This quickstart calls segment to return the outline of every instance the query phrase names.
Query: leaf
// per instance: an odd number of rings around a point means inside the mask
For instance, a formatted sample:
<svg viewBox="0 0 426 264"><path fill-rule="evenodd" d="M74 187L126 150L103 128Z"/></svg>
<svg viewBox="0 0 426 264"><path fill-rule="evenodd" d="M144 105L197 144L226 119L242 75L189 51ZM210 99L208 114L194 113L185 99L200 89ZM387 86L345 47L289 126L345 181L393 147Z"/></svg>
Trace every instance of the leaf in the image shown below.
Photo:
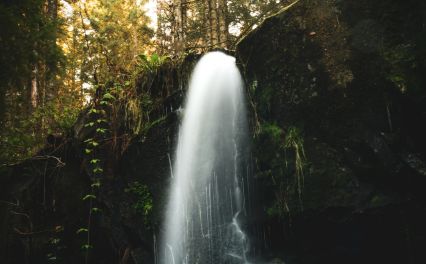
<svg viewBox="0 0 426 264"><path fill-rule="evenodd" d="M151 55L151 59L150 59L153 64L158 63L159 59L159 58L158 54L155 53Z"/></svg>
<svg viewBox="0 0 426 264"><path fill-rule="evenodd" d="M81 248L84 250L88 250L94 247L92 247L92 246L88 244L84 244L84 246L83 244Z"/></svg>
<svg viewBox="0 0 426 264"><path fill-rule="evenodd" d="M95 141L93 141L89 143L94 147L98 146L100 144Z"/></svg>
<svg viewBox="0 0 426 264"><path fill-rule="evenodd" d="M94 122L90 122L86 124L85 123L85 127L93 127L94 126Z"/></svg>
<svg viewBox="0 0 426 264"><path fill-rule="evenodd" d="M143 54L139 54L138 57L142 62L147 62L147 56Z"/></svg>
<svg viewBox="0 0 426 264"><path fill-rule="evenodd" d="M92 207L92 212L101 212L101 209L99 208L94 207L93 209Z"/></svg>
<svg viewBox="0 0 426 264"><path fill-rule="evenodd" d="M85 154L89 154L93 151L91 149L85 149Z"/></svg>
<svg viewBox="0 0 426 264"><path fill-rule="evenodd" d="M98 181L93 183L92 182L91 187L100 187L101 183Z"/></svg>
<svg viewBox="0 0 426 264"><path fill-rule="evenodd" d="M99 167L97 167L93 169L93 172L96 173L102 173L103 171L103 169Z"/></svg>
<svg viewBox="0 0 426 264"><path fill-rule="evenodd" d="M101 102L100 100L100 104L103 105L107 105L110 103L107 101L102 100Z"/></svg>
<svg viewBox="0 0 426 264"><path fill-rule="evenodd" d="M89 162L92 164L96 164L100 162L100 160L98 159L93 159Z"/></svg>
<svg viewBox="0 0 426 264"><path fill-rule="evenodd" d="M88 199L96 199L96 196L91 194L89 194L85 196L81 199L84 201Z"/></svg>
<svg viewBox="0 0 426 264"><path fill-rule="evenodd" d="M81 228L77 230L76 233L77 234L79 234L83 232L88 232L88 229L86 228Z"/></svg>
<svg viewBox="0 0 426 264"><path fill-rule="evenodd" d="M93 138L88 138L90 139L87 139L83 142L87 143L93 141Z"/></svg>
<svg viewBox="0 0 426 264"><path fill-rule="evenodd" d="M95 114L99 112L94 108L93 108L89 110L89 114Z"/></svg>
<svg viewBox="0 0 426 264"><path fill-rule="evenodd" d="M113 95L109 93L105 93L103 96L103 99L110 100L115 100L116 99Z"/></svg>
<svg viewBox="0 0 426 264"><path fill-rule="evenodd" d="M96 132L104 134L106 131L106 129L102 128L98 128L97 127Z"/></svg>
<svg viewBox="0 0 426 264"><path fill-rule="evenodd" d="M61 241L59 240L61 239L55 238L50 241L52 245L53 244L56 245L57 244Z"/></svg>

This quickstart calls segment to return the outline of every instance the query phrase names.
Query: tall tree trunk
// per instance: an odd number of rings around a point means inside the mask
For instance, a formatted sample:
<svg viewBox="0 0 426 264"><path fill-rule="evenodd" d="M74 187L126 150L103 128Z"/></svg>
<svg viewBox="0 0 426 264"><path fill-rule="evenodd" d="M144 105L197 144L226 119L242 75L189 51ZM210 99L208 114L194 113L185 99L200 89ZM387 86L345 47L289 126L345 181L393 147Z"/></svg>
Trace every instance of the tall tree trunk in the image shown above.
<svg viewBox="0 0 426 264"><path fill-rule="evenodd" d="M47 6L48 8L47 13L48 11L48 15L52 20L53 21L57 22L58 6L58 0L48 0Z"/></svg>
<svg viewBox="0 0 426 264"><path fill-rule="evenodd" d="M183 45L183 19L182 0L175 0L174 3L174 8L173 13L174 11L175 25L175 37L174 41L175 51L176 53L180 53L182 51Z"/></svg>
<svg viewBox="0 0 426 264"><path fill-rule="evenodd" d="M180 27L181 33L182 49L184 50L186 47L186 36L187 18L187 0L180 0L181 7L180 9L181 13L180 18L181 16L181 29Z"/></svg>
<svg viewBox="0 0 426 264"><path fill-rule="evenodd" d="M6 88L8 88L6 85L2 86L4 84L0 84L0 130L5 127L4 121L5 123L6 109Z"/></svg>
<svg viewBox="0 0 426 264"><path fill-rule="evenodd" d="M211 33L212 47L218 47L219 40L218 37L218 27L217 8L217 0L210 0L210 7L211 11L210 13L211 29Z"/></svg>
<svg viewBox="0 0 426 264"><path fill-rule="evenodd" d="M205 34L206 46L208 47L212 45L212 27L210 18L211 16L210 0L204 0L204 16Z"/></svg>
<svg viewBox="0 0 426 264"><path fill-rule="evenodd" d="M228 11L227 4L227 0L218 0L218 4L219 10L218 8L219 30L219 39L220 47L226 49L228 48L228 32L227 15Z"/></svg>
<svg viewBox="0 0 426 264"><path fill-rule="evenodd" d="M172 47L172 51L176 51L176 45L178 32L177 34L177 19L176 14L177 14L176 10L177 6L176 4L177 0L172 0L172 1L169 6L170 12L169 12L171 17L170 18L171 23L170 30L171 42L173 49Z"/></svg>
<svg viewBox="0 0 426 264"><path fill-rule="evenodd" d="M156 3L157 24L156 34L156 38L157 44L160 50L159 50L161 55L162 54L165 52L164 45L165 47L165 38L163 26L163 15L164 17L163 10L163 6L160 2L160 0L157 0Z"/></svg>
<svg viewBox="0 0 426 264"><path fill-rule="evenodd" d="M186 26L187 12L186 1L184 0L174 0L173 3L173 7L174 27L173 25L174 31L174 48L176 53L181 53L184 49L185 51L186 43L185 30Z"/></svg>
<svg viewBox="0 0 426 264"><path fill-rule="evenodd" d="M38 89L37 82L38 68L36 64L35 64L32 71L31 82L31 88L30 97L31 105L33 109L36 109L38 104Z"/></svg>

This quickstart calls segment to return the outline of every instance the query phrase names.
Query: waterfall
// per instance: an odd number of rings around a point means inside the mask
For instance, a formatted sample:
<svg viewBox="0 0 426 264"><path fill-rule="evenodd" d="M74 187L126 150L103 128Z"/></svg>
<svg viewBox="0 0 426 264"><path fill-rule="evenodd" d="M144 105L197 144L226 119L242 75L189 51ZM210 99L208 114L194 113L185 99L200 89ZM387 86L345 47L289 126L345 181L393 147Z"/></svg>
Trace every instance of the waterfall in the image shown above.
<svg viewBox="0 0 426 264"><path fill-rule="evenodd" d="M221 52L210 52L202 57L197 64L191 77L181 126L179 132L168 203L166 210L159 255L161 264L195 264L248 263L246 256L249 242L240 226L245 210L244 184L247 155L247 126L244 99L243 83L234 58Z"/></svg>

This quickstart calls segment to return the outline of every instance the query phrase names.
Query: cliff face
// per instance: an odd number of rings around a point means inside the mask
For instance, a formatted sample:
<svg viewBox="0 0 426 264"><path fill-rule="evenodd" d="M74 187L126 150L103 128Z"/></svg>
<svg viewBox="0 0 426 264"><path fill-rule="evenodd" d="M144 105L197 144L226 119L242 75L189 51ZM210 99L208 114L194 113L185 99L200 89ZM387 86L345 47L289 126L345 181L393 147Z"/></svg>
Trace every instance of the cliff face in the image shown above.
<svg viewBox="0 0 426 264"><path fill-rule="evenodd" d="M102 165L103 172L100 178L94 176L91 164L94 160L86 153L87 139L93 138L95 128L86 125L93 121L89 110L84 111L80 116L71 133L64 138L51 136L45 148L38 153L36 157L17 164L0 167L0 263L85 263L87 239L86 231L81 229L88 226L90 205L89 201L93 200L92 208L98 208L91 214L89 263L154 263L154 248L163 210L163 205L170 175L169 162L173 157L173 148L179 122L179 110L188 77L199 56L190 55L178 65L167 62L153 72L142 74L136 81L137 90L149 95L155 106L147 118L149 122L139 134L131 138L125 136L126 131L120 136L110 136L101 141L96 151ZM116 127L122 130L126 112L118 110ZM100 184L94 193L92 187L98 179ZM96 195L95 199L86 196L92 193Z"/></svg>
<svg viewBox="0 0 426 264"><path fill-rule="evenodd" d="M245 77L252 111L254 170L255 186L259 187L253 201L256 205L251 225L258 227L250 230L256 250L270 259L277 256L291 263L423 263L426 229L422 223L426 220L423 186L426 182L425 168L426 126L425 77L426 5L417 1L299 1L289 9L271 17L238 44L237 57Z"/></svg>
<svg viewBox="0 0 426 264"><path fill-rule="evenodd" d="M268 19L239 43L235 54L246 83L252 133L253 177L247 221L243 225L250 238L251 256L261 263L426 263L423 253L426 242L426 199L423 189L426 183L426 78L426 5L420 1L397 1L301 0L290 8ZM108 143L100 149L105 163L105 176L94 203L102 211L92 218L90 263L154 263L155 236L159 231L169 178L173 149L179 121L179 111L189 74L198 56L190 56L179 66L164 65L152 75L139 77L138 88L149 92L158 107L152 112L148 129L132 139L123 151L113 152L113 143ZM76 232L82 227L87 226L88 204L83 198L93 182L82 142L92 133L84 127L88 114L83 112L71 135L63 139L53 137L37 157L0 170L0 258L2 263L84 263L84 254L80 247L85 244L85 236ZM140 212L141 185L147 186L152 199L153 210L148 216Z"/></svg>

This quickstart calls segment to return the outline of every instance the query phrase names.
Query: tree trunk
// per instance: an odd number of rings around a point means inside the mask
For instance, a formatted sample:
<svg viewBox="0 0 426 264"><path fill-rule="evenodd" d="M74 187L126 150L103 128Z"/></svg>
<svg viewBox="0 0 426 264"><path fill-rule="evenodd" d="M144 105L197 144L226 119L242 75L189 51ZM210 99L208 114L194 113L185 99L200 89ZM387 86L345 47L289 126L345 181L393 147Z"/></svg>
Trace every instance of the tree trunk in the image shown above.
<svg viewBox="0 0 426 264"><path fill-rule="evenodd" d="M228 48L228 31L227 16L228 10L227 5L227 1L225 0L218 0L219 7L218 11L219 13L218 17L219 21L219 39L220 47L226 49Z"/></svg>
<svg viewBox="0 0 426 264"><path fill-rule="evenodd" d="M58 0L48 0L47 7L49 8L47 9L48 15L52 20L56 22L57 18L58 10Z"/></svg>
<svg viewBox="0 0 426 264"><path fill-rule="evenodd" d="M204 17L205 35L206 45L207 47L211 46L212 42L212 30L211 21L210 19L211 15L210 0L204 0Z"/></svg>
<svg viewBox="0 0 426 264"><path fill-rule="evenodd" d="M187 0L180 0L181 8L180 7L181 15L181 33L181 38L183 46L183 50L186 46L186 36L187 18Z"/></svg>
<svg viewBox="0 0 426 264"><path fill-rule="evenodd" d="M160 0L156 0L156 4L157 24L156 37L157 44L159 48L160 54L163 54L165 51L165 47L164 49L165 43L165 38L163 26L163 16L164 16L163 12L163 8L161 2L160 4Z"/></svg>
<svg viewBox="0 0 426 264"><path fill-rule="evenodd" d="M217 0L210 0L210 5L211 13L210 11L211 30L211 41L212 47L218 47L219 42L218 35L218 26L217 7Z"/></svg>
<svg viewBox="0 0 426 264"><path fill-rule="evenodd" d="M178 18L176 17L177 13L176 9L177 7L176 0L173 0L170 5L169 7L170 11L170 19L171 23L170 30L171 42L173 49L172 47L172 51L176 52L177 46L176 44L177 42L178 37L177 26L178 21L177 23Z"/></svg>
<svg viewBox="0 0 426 264"><path fill-rule="evenodd" d="M38 104L38 92L37 79L38 69L37 65L34 65L32 72L31 81L31 88L30 97L31 105L33 109L36 109Z"/></svg>
<svg viewBox="0 0 426 264"><path fill-rule="evenodd" d="M174 44L176 53L180 53L184 48L184 22L183 24L184 18L185 9L184 5L183 0L175 0L174 3L174 11L173 9L175 20L175 37Z"/></svg>

